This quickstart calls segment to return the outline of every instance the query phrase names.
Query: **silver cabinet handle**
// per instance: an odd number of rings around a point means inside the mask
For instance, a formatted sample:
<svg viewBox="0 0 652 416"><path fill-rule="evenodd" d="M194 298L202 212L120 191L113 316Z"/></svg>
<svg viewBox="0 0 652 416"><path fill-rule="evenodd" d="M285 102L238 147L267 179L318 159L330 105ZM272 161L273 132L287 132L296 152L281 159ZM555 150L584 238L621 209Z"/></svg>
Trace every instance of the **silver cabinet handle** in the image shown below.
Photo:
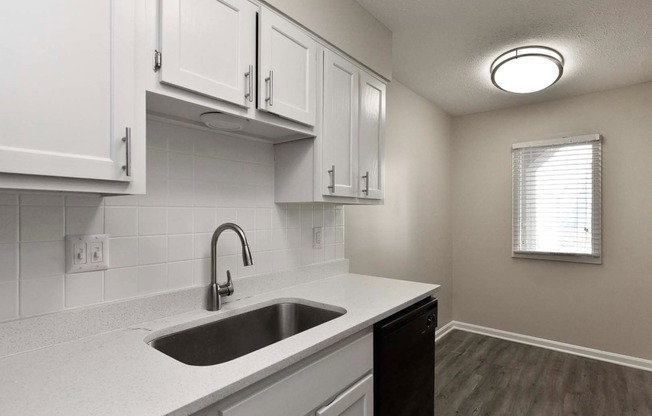
<svg viewBox="0 0 652 416"><path fill-rule="evenodd" d="M265 80L267 87L267 92L268 90L267 96L264 100L269 103L270 106L273 106L273 96L274 92L273 87L273 70L269 70L269 77L265 78Z"/></svg>
<svg viewBox="0 0 652 416"><path fill-rule="evenodd" d="M328 187L328 189L332 192L336 191L335 190L335 165L332 165L331 170L326 171L329 173L330 177L330 184Z"/></svg>
<svg viewBox="0 0 652 416"><path fill-rule="evenodd" d="M125 172L126 176L130 177L132 173L131 170L131 128L126 126L125 132L125 136L121 139L125 143L126 149L126 161L122 168Z"/></svg>
<svg viewBox="0 0 652 416"><path fill-rule="evenodd" d="M361 191L367 195L369 194L369 171L366 171L366 174L361 177L365 180L365 189L364 189Z"/></svg>
<svg viewBox="0 0 652 416"><path fill-rule="evenodd" d="M249 69L247 73L245 73L246 86L248 89L246 93L245 92L245 97L249 102L253 102L253 65L249 65Z"/></svg>

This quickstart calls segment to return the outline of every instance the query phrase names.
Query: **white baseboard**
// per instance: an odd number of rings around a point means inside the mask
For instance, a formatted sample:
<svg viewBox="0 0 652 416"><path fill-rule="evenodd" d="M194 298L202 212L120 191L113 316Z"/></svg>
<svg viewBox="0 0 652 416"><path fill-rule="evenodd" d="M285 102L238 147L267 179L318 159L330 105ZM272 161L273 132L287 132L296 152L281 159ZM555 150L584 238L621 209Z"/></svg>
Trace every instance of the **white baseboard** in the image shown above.
<svg viewBox="0 0 652 416"><path fill-rule="evenodd" d="M437 341L445 336L455 329L455 321L451 321L445 325L435 331L435 341Z"/></svg>
<svg viewBox="0 0 652 416"><path fill-rule="evenodd" d="M457 321L451 321L436 332L436 340L441 339L455 329L479 334L548 349L583 357L602 361L648 371L652 371L652 360L648 360L580 346L506 331L466 323Z"/></svg>

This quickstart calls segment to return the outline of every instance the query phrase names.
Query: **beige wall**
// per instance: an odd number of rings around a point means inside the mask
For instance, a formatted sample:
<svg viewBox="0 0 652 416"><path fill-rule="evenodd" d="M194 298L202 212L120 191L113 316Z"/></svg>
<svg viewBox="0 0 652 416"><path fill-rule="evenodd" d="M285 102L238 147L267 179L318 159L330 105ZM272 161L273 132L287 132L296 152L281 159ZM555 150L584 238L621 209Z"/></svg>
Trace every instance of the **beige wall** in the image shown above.
<svg viewBox="0 0 652 416"><path fill-rule="evenodd" d="M345 257L349 258L352 272L416 281L442 284L440 295L440 326L446 323L452 318L451 243L450 212L450 154L451 120L449 116L433 104L410 90L395 80L388 87L386 136L386 166L387 186L384 206L357 206L345 207Z"/></svg>
<svg viewBox="0 0 652 416"><path fill-rule="evenodd" d="M392 32L354 0L265 0L270 4L355 58L387 79L392 79Z"/></svg>
<svg viewBox="0 0 652 416"><path fill-rule="evenodd" d="M454 319L475 324L648 359L652 356L652 82L632 87L552 102L455 118L453 122L453 263L455 308ZM510 145L516 142L587 133L603 134L603 265L578 264L511 258L511 194Z"/></svg>

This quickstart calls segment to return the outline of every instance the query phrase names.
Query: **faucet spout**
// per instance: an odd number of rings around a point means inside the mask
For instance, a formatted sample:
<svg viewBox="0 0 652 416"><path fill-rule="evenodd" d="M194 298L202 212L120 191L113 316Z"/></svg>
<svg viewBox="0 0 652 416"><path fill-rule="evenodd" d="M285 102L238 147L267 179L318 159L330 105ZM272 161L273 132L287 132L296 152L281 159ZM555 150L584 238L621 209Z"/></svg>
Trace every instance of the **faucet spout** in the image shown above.
<svg viewBox="0 0 652 416"><path fill-rule="evenodd" d="M243 262L244 266L249 266L253 265L253 258L247 241L245 239L245 241L242 248L242 254Z"/></svg>
<svg viewBox="0 0 652 416"><path fill-rule="evenodd" d="M248 266L253 265L253 259L246 236L241 227L233 223L224 223L217 228L213 234L211 242L211 283L209 289L207 310L212 311L216 311L221 309L222 301L222 295L230 296L235 292L229 270L227 273L227 281L225 285L222 285L217 282L217 245L219 237L224 231L229 230L234 231L240 240L242 248L242 256L244 266Z"/></svg>

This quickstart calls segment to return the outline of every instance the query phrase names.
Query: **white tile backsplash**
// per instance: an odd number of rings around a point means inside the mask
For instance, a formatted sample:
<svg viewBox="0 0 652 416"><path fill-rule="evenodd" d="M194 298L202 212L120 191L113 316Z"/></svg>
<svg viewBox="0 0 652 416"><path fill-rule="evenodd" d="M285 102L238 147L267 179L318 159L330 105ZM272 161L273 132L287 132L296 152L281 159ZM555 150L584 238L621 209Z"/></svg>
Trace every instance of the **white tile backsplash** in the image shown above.
<svg viewBox="0 0 652 416"><path fill-rule="evenodd" d="M206 233L213 232L216 227L216 220L217 210L214 208L194 208L193 213L193 233Z"/></svg>
<svg viewBox="0 0 652 416"><path fill-rule="evenodd" d="M110 258L110 266L113 268L134 266L138 265L139 252L138 237L127 237L123 238L109 238Z"/></svg>
<svg viewBox="0 0 652 416"><path fill-rule="evenodd" d="M71 195L66 197L66 207L73 207L77 206L84 207L98 207L102 205L104 201L102 197L98 195L89 195L82 194L78 195Z"/></svg>
<svg viewBox="0 0 652 416"><path fill-rule="evenodd" d="M0 243L14 242L18 241L18 222L19 215L17 206L0 206Z"/></svg>
<svg viewBox="0 0 652 416"><path fill-rule="evenodd" d="M212 234L208 233L203 233L199 234L194 234L193 249L193 259L199 259L206 258L210 257L210 245Z"/></svg>
<svg viewBox="0 0 652 416"><path fill-rule="evenodd" d="M134 207L105 207L105 232L112 237L138 236L138 208Z"/></svg>
<svg viewBox="0 0 652 416"><path fill-rule="evenodd" d="M145 295L164 291L168 289L167 264L158 264L141 267L138 268L138 293L141 295Z"/></svg>
<svg viewBox="0 0 652 416"><path fill-rule="evenodd" d="M344 211L343 211L340 206L338 210L337 208L335 211L335 225L338 226L342 226L344 225L344 221L343 216Z"/></svg>
<svg viewBox="0 0 652 416"><path fill-rule="evenodd" d="M185 235L172 235L168 236L168 261L173 262L193 259L193 234L187 234Z"/></svg>
<svg viewBox="0 0 652 416"><path fill-rule="evenodd" d="M139 237L139 265L145 265L163 263L167 262L167 236L148 236L146 237Z"/></svg>
<svg viewBox="0 0 652 416"><path fill-rule="evenodd" d="M95 272L75 274L65 276L65 306L68 308L83 306L98 303L103 301L104 285L104 273L100 271Z"/></svg>
<svg viewBox="0 0 652 416"><path fill-rule="evenodd" d="M65 231L66 235L85 234L104 234L104 208L97 206L93 207L81 206L68 206L65 210Z"/></svg>
<svg viewBox="0 0 652 416"><path fill-rule="evenodd" d="M169 152L168 157L169 179L185 180L194 180L194 156L175 152Z"/></svg>
<svg viewBox="0 0 652 416"><path fill-rule="evenodd" d="M64 240L58 241L21 243L19 256L20 260L19 265L19 273L20 279L38 278L48 276L63 275L65 270L65 251Z"/></svg>
<svg viewBox="0 0 652 416"><path fill-rule="evenodd" d="M5 243L0 245L0 282L11 281L16 281L18 278L18 244L14 243Z"/></svg>
<svg viewBox="0 0 652 416"><path fill-rule="evenodd" d="M168 268L169 288L171 289L188 287L193 286L193 261L182 261L180 262L174 262L168 263Z"/></svg>
<svg viewBox="0 0 652 416"><path fill-rule="evenodd" d="M190 180L186 180L168 179L168 202L169 206L176 207L193 206L192 202L194 194L194 183Z"/></svg>
<svg viewBox="0 0 652 416"><path fill-rule="evenodd" d="M313 204L274 204L274 156L272 144L229 137L157 122L148 121L147 195L104 197L98 195L0 192L0 321L4 321L87 305L112 301L194 286L208 284L210 269L210 240L217 225L233 221L245 229L256 265L247 268L242 265L240 242L234 233L226 231L219 241L217 269L220 282L226 279L226 269L235 278L295 268L302 265L344 258L343 210L338 206ZM110 270L97 272L65 275L64 234L109 234ZM312 227L324 225L324 248L312 249Z"/></svg>
<svg viewBox="0 0 652 416"><path fill-rule="evenodd" d="M287 209L287 228L292 229L301 228L301 209L293 206Z"/></svg>
<svg viewBox="0 0 652 416"><path fill-rule="evenodd" d="M16 194L0 194L0 206L9 205L18 205L18 195Z"/></svg>
<svg viewBox="0 0 652 416"><path fill-rule="evenodd" d="M110 269L105 272L104 287L104 301L110 301L135 297L138 295L138 267L130 267L126 268Z"/></svg>
<svg viewBox="0 0 652 416"><path fill-rule="evenodd" d="M133 201L141 206L157 206L162 207L168 205L169 197L168 191L169 181L165 178L154 177L147 180L147 194L140 196Z"/></svg>
<svg viewBox="0 0 652 416"><path fill-rule="evenodd" d="M64 307L64 275L41 278L29 279L21 279L19 290L19 302L20 316L23 317L37 315L62 310Z"/></svg>
<svg viewBox="0 0 652 416"><path fill-rule="evenodd" d="M0 282L0 321L14 319L18 317L18 281L14 281L10 282Z"/></svg>
<svg viewBox="0 0 652 416"><path fill-rule="evenodd" d="M63 238L65 234L64 229L64 210L63 206L20 206L20 242L45 241L55 241Z"/></svg>
<svg viewBox="0 0 652 416"><path fill-rule="evenodd" d="M237 223L243 230L248 231L255 229L255 209L251 208L241 208L237 210Z"/></svg>
<svg viewBox="0 0 652 416"><path fill-rule="evenodd" d="M187 234L193 232L193 208L168 208L168 234Z"/></svg>
<svg viewBox="0 0 652 416"><path fill-rule="evenodd" d="M142 236L145 235L167 235L167 227L168 223L167 218L167 208L163 207L139 207L138 224L138 234Z"/></svg>
<svg viewBox="0 0 652 416"><path fill-rule="evenodd" d="M237 223L237 210L233 208L219 208L217 212L217 222L220 224L231 222L232 223ZM280 212L285 210L279 209Z"/></svg>
<svg viewBox="0 0 652 416"><path fill-rule="evenodd" d="M25 194L20 194L20 206L64 206L64 198L62 195L50 194L29 193Z"/></svg>
<svg viewBox="0 0 652 416"><path fill-rule="evenodd" d="M272 217L270 208L257 208L255 215L255 230L266 230L272 228Z"/></svg>

